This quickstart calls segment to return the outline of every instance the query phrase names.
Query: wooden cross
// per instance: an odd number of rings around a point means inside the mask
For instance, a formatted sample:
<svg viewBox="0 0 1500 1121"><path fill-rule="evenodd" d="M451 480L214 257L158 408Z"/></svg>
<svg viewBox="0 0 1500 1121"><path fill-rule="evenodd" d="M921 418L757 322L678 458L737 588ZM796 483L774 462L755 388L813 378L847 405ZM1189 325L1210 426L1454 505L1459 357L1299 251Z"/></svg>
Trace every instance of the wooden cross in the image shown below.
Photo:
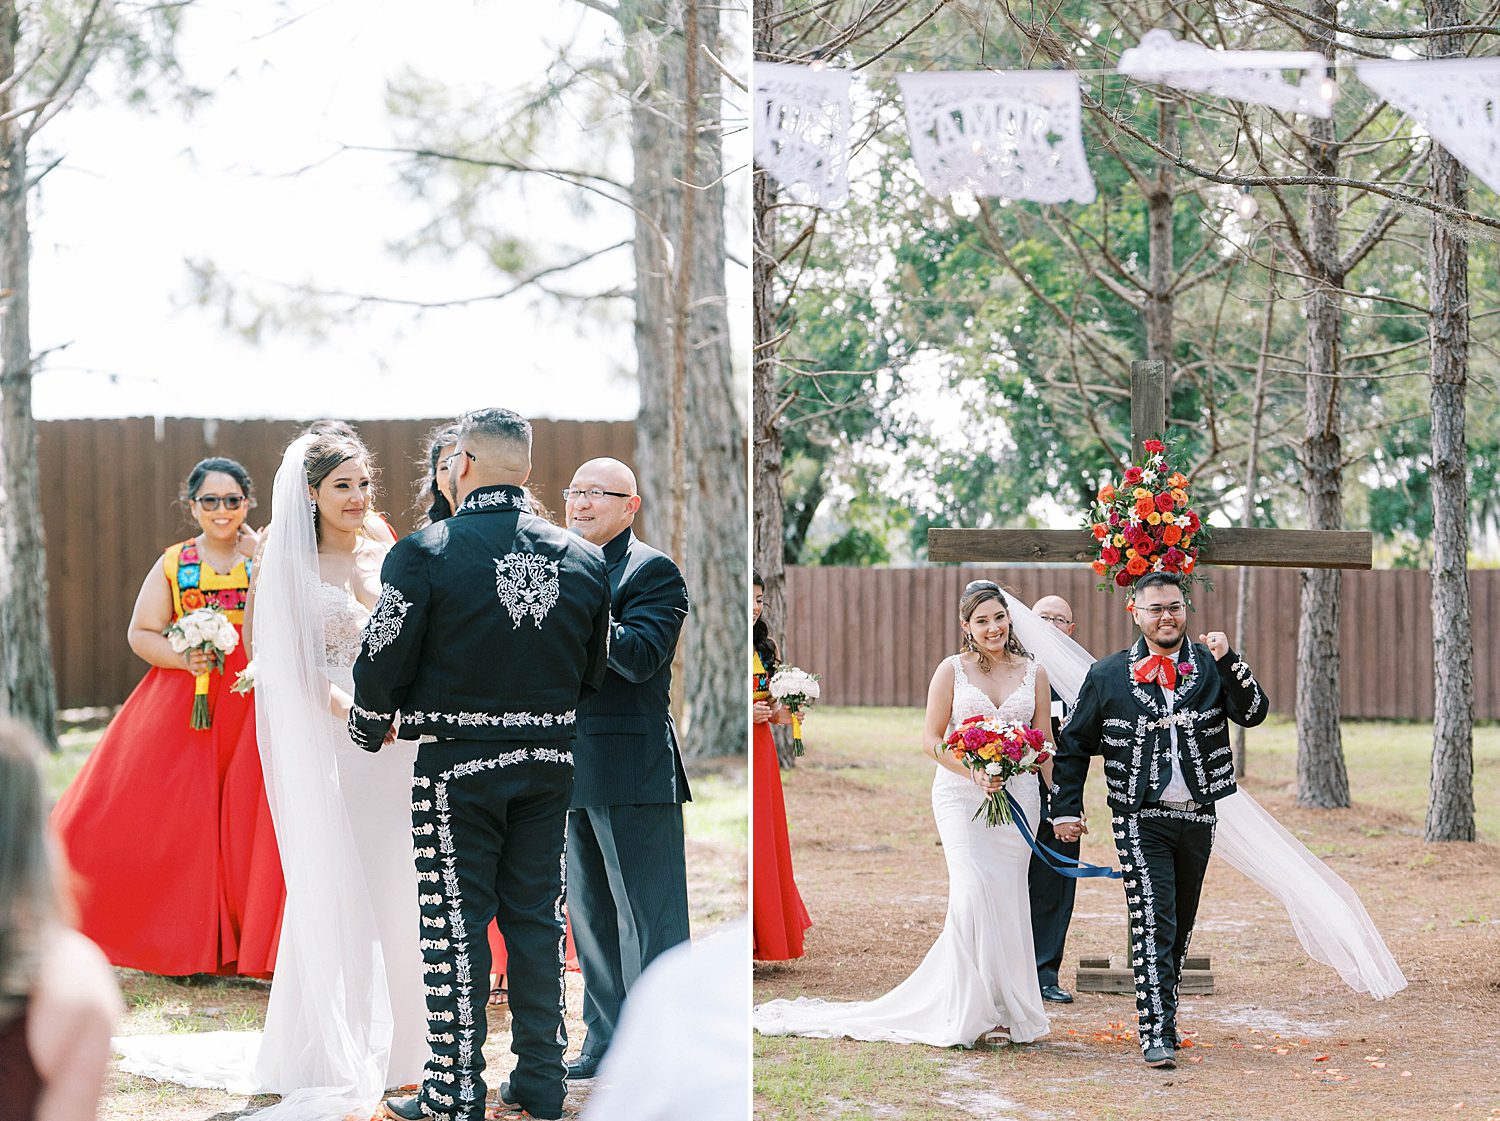
<svg viewBox="0 0 1500 1121"><path fill-rule="evenodd" d="M1320 531L1222 527L1214 526L1200 562L1223 566L1372 569L1372 534L1361 531ZM1089 563L1098 558L1098 542L1087 528L1064 530L936 528L928 530L928 559L933 562L975 561L992 562L1048 562ZM1145 439L1160 438L1166 430L1167 398L1164 362L1133 362L1131 377L1132 449L1143 458Z"/></svg>

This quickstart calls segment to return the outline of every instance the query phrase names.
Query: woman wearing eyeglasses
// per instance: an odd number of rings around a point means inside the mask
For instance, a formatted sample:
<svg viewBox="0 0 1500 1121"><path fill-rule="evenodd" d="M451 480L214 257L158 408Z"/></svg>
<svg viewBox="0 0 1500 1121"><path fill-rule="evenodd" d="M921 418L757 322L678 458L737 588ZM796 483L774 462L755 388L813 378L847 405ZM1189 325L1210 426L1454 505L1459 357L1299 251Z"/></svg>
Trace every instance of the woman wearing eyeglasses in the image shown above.
<svg viewBox="0 0 1500 1121"><path fill-rule="evenodd" d="M168 548L153 564L137 597L127 636L132 650L152 667L124 704L55 809L53 819L66 851L82 929L115 964L163 975L217 974L268 975L273 967L285 890L256 745L253 700L228 688L247 664L243 641L209 677L210 728L190 729L195 676L210 668L205 653L176 653L162 632L176 619L202 607L217 607L240 629L259 535L245 523L253 504L251 480L243 465L218 456L199 462L190 472L181 495L200 533Z"/></svg>

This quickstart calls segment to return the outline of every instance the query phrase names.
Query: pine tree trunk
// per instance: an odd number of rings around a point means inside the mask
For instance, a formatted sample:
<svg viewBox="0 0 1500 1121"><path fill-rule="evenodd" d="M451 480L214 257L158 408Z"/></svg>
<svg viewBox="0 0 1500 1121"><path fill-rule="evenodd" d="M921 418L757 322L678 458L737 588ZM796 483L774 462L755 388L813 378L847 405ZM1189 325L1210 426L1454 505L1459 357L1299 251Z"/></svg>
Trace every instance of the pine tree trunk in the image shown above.
<svg viewBox="0 0 1500 1121"><path fill-rule="evenodd" d="M1151 190L1146 194L1148 229L1148 279L1144 313L1146 336L1146 360L1164 363L1168 399L1167 418L1171 417L1171 389L1174 371L1174 295L1172 286L1175 278L1174 237L1175 167L1162 158ZM1177 106L1175 101L1163 100L1158 104L1158 139L1168 150L1177 151Z"/></svg>
<svg viewBox="0 0 1500 1121"><path fill-rule="evenodd" d="M1241 519L1242 528L1253 528L1258 482L1259 450L1265 410L1265 384L1277 299L1274 290L1268 296L1257 358L1245 476L1244 508ZM1243 566L1239 568L1234 647L1243 653L1254 588L1255 567ZM1246 771L1246 728L1236 724L1232 749L1235 779L1243 778Z"/></svg>
<svg viewBox="0 0 1500 1121"><path fill-rule="evenodd" d="M46 562L37 470L35 425L31 405L32 356L29 334L29 243L26 139L17 121L0 121L0 292L0 708L34 727L50 743L56 743L56 699L47 616ZM20 29L15 4L0 2L0 83L7 82L14 72ZM11 88L0 96L0 116L9 115L19 94Z"/></svg>
<svg viewBox="0 0 1500 1121"><path fill-rule="evenodd" d="M1474 841L1473 756L1473 694L1471 615L1467 569L1469 505L1465 427L1469 332L1468 245L1462 225L1434 220L1429 237L1429 321L1431 360L1432 469L1429 481L1432 493L1434 550L1431 605L1434 643L1434 737L1429 800L1424 835L1426 841ZM1461 208L1467 206L1465 170L1446 149L1433 144L1429 179L1434 201ZM1465 22L1459 0L1427 0L1428 27L1452 26ZM1433 58L1464 55L1463 36L1449 35L1433 40Z"/></svg>
<svg viewBox="0 0 1500 1121"><path fill-rule="evenodd" d="M752 469L754 568L764 582L763 616L773 637L785 634L784 523L781 464L783 448L778 413L780 400L775 341L779 332L775 280L778 249L775 228L776 185L765 170L756 165L753 176L752 283L753 324ZM755 48L757 57L765 58L774 51L774 24L780 13L781 0L757 0L755 7ZM784 766L795 764L782 742L778 751Z"/></svg>
<svg viewBox="0 0 1500 1121"><path fill-rule="evenodd" d="M683 4L623 3L619 15L630 41L631 78L638 102L631 120L634 172L632 197L640 212L635 240L637 357L641 404L637 427L637 469L655 542L681 564L694 607L677 652L683 745L688 756L743 755L746 749L746 686L743 661L733 655L746 641L744 536L732 530L747 518L743 424L734 399L725 277L724 190L717 72L704 64L700 45L718 53L719 7L688 0Z"/></svg>
<svg viewBox="0 0 1500 1121"><path fill-rule="evenodd" d="M1309 295L1306 302L1307 330L1306 424L1303 451L1304 488L1310 530L1340 529L1342 525L1342 454L1339 369L1340 351L1340 289L1344 281L1339 253L1337 199L1334 188L1313 186L1308 189ZM1338 569L1302 570L1296 708L1298 737L1297 804L1323 808L1349 806L1349 791L1341 740L1340 656L1339 639L1341 573ZM1339 151L1333 119L1309 120L1309 171L1331 177L1338 173ZM1335 0L1316 0L1310 14L1332 23L1338 14ZM1334 45L1330 38L1315 38L1310 47L1331 56Z"/></svg>

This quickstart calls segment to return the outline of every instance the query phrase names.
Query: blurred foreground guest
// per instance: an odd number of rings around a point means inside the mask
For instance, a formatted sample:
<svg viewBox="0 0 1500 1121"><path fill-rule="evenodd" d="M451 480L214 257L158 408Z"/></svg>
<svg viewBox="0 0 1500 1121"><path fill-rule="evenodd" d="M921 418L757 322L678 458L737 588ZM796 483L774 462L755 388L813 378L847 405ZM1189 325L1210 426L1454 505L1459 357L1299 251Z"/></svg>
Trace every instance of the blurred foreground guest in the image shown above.
<svg viewBox="0 0 1500 1121"><path fill-rule="evenodd" d="M110 1058L110 1035L122 1009L116 983L102 955L86 938L62 925L51 846L46 835L46 803L39 766L41 747L31 732L16 722L0 717L0 1083L4 1096L0 1114L8 1121L85 1121L95 1118Z"/></svg>
<svg viewBox="0 0 1500 1121"><path fill-rule="evenodd" d="M749 940L744 922L737 922L695 944L680 944L657 959L631 990L614 1043L600 1070L601 1085L587 1101L581 1121L749 1121L750 1077L749 1047L750 979L744 964Z"/></svg>

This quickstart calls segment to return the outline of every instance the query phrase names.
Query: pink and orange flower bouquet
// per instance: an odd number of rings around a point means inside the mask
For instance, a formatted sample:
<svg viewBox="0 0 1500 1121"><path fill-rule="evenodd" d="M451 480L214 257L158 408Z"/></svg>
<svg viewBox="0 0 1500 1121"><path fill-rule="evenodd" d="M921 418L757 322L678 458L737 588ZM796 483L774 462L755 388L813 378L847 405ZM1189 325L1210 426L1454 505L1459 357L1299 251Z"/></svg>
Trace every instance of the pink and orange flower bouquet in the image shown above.
<svg viewBox="0 0 1500 1121"><path fill-rule="evenodd" d="M998 721L975 715L958 725L946 738L945 746L959 762L973 771L978 771L1007 780L1015 775L1035 773L1051 756L1044 733L1023 723ZM984 812L989 826L1009 823L1012 819L1003 788L988 796L974 815L975 820Z"/></svg>

